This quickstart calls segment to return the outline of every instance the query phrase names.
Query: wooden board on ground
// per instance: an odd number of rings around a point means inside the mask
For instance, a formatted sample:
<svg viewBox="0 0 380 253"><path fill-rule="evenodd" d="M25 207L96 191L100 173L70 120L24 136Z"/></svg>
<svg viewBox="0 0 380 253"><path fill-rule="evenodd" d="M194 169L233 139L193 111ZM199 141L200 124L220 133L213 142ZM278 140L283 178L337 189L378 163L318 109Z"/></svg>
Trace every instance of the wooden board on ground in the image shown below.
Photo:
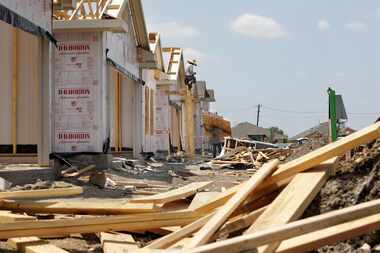
<svg viewBox="0 0 380 253"><path fill-rule="evenodd" d="M0 223L7 223L14 222L27 221L36 220L36 218L35 217L21 214L16 214L9 211L0 210Z"/></svg>
<svg viewBox="0 0 380 253"><path fill-rule="evenodd" d="M83 193L83 189L84 188L75 186L76 187L58 188L45 189L35 190L13 191L5 192L0 192L0 199L32 199L55 197L62 197L67 196L78 195Z"/></svg>
<svg viewBox="0 0 380 253"><path fill-rule="evenodd" d="M194 236L189 244L187 244L185 248L191 248L199 246L207 243L214 234L232 214L245 200L254 189L267 177L274 172L277 167L279 163L279 160L275 159L263 165L258 172L254 175L247 181L243 185L228 201L225 205L218 210L215 214Z"/></svg>
<svg viewBox="0 0 380 253"><path fill-rule="evenodd" d="M276 251L276 253L290 253L307 252L318 249L323 246L336 243L340 241L347 240L359 236L370 233L376 230L380 230L380 214L376 214L371 216L347 222L310 233L296 237L283 241Z"/></svg>
<svg viewBox="0 0 380 253"><path fill-rule="evenodd" d="M204 226L207 222L213 215L214 214L210 214L206 216L195 221L172 233L158 239L154 241L145 247L145 248L152 249L164 249L174 244L175 243L199 230L202 226Z"/></svg>
<svg viewBox="0 0 380 253"><path fill-rule="evenodd" d="M162 204L188 197L195 194L199 191L205 188L211 184L213 182L209 181L207 182L195 182L179 188L174 190L169 191L164 193L157 194L149 197L132 199L129 201L132 203L149 203Z"/></svg>
<svg viewBox="0 0 380 253"><path fill-rule="evenodd" d="M197 192L193 199L188 208L190 210L195 210L200 207L209 202L220 194L220 192L199 192L198 194Z"/></svg>
<svg viewBox="0 0 380 253"><path fill-rule="evenodd" d="M201 215L193 212L185 211L179 211L175 212L148 213L112 216L92 217L85 217L60 220L44 220L19 222L0 224L0 239L6 239L14 237L36 236L55 235L67 235L75 233L89 233L115 231L138 231L170 226L184 226L200 218Z"/></svg>
<svg viewBox="0 0 380 253"><path fill-rule="evenodd" d="M102 232L100 233L100 237L102 248L104 253L116 253L125 252L123 253L132 252L139 248L137 244L132 236L128 234L116 233L110 233Z"/></svg>
<svg viewBox="0 0 380 253"><path fill-rule="evenodd" d="M373 200L364 203L319 215L275 227L262 230L252 234L246 234L222 241L212 243L192 249L188 249L186 253L217 253L221 252L226 253L231 253L255 249L260 246L273 243L316 231L340 224L365 217L373 216L377 217L371 221L371 227L380 226L380 221L376 215L380 207L380 200Z"/></svg>
<svg viewBox="0 0 380 253"><path fill-rule="evenodd" d="M297 174L287 186L279 195L268 207L264 212L251 226L245 233L253 233L265 229L288 223L298 219L320 190L321 188L327 180L329 175L329 169L333 169L339 159L337 157L327 161L320 166L312 170ZM267 253L274 252L279 245L279 243L273 243L275 244L266 245L259 248L259 253Z"/></svg>
<svg viewBox="0 0 380 253"><path fill-rule="evenodd" d="M56 201L52 202L46 201L39 202L25 201L7 201L3 200L5 201L0 202L0 208L4 210L8 210L22 212L44 213L47 214L51 213L54 214L81 214L104 215L118 214L139 213L146 213L157 212L161 210L157 207L156 207L151 203L131 203L111 201L99 202L85 200L83 201L71 201L67 200L63 201Z"/></svg>
<svg viewBox="0 0 380 253"><path fill-rule="evenodd" d="M8 245L12 248L16 250L21 253L68 253L68 251L62 249L54 245L50 244L46 241L42 240L37 237L22 237L20 238L10 238L7 242Z"/></svg>

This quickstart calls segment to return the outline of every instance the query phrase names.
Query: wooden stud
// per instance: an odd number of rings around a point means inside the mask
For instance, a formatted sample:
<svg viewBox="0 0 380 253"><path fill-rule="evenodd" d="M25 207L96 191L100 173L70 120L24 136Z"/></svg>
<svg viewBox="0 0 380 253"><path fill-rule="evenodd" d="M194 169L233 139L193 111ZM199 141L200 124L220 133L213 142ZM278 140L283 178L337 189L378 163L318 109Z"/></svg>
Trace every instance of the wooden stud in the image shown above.
<svg viewBox="0 0 380 253"><path fill-rule="evenodd" d="M207 243L214 234L223 224L230 216L246 199L253 190L267 177L274 172L277 167L279 163L279 160L275 159L263 165L256 174L251 177L248 181L244 183L242 187L233 195L223 207L216 212L216 213L193 238L190 244L187 245L186 248L193 248Z"/></svg>
<svg viewBox="0 0 380 253"><path fill-rule="evenodd" d="M18 86L18 32L17 28L12 28L13 32L13 47L12 56L13 60L12 77L12 90L11 105L12 111L11 130L12 146L12 150L13 154L17 154L17 108Z"/></svg>
<svg viewBox="0 0 380 253"><path fill-rule="evenodd" d="M157 212L161 211L151 203L147 203L139 204L120 202L92 202L87 200L83 201L57 201L51 202L45 201L41 202L19 201L4 201L0 202L0 208L4 210L9 210L19 212L39 213L52 214L77 214L100 215L110 215L134 213L150 213Z"/></svg>
<svg viewBox="0 0 380 253"><path fill-rule="evenodd" d="M67 235L75 233L90 233L116 231L129 231L146 230L168 226L183 226L192 222L197 218L180 218L176 218L177 213L174 212L170 213L166 213L158 215L156 214L148 218L141 215L134 215L126 216L120 215L116 216L100 217L82 218L59 220L45 220L41 221L19 222L3 224L0 224L0 239L6 239L14 237L36 236L57 235ZM187 217L192 215L187 214Z"/></svg>

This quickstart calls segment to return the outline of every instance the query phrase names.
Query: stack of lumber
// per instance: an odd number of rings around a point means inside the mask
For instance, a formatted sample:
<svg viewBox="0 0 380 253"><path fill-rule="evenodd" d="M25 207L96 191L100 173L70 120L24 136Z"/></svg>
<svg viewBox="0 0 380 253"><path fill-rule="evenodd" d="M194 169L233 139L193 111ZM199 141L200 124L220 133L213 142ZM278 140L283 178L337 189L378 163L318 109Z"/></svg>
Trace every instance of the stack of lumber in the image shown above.
<svg viewBox="0 0 380 253"><path fill-rule="evenodd" d="M231 126L231 122L218 115L210 113L204 113L203 116L203 125L207 136L211 136L214 129L220 129L221 134L220 138L226 137L227 136L231 136L231 131L232 133Z"/></svg>
<svg viewBox="0 0 380 253"><path fill-rule="evenodd" d="M0 239L8 239L8 244L20 250L30 250L30 252L46 252L46 246L51 251L60 251L39 238L50 235L67 235L81 233L94 233L98 235L104 252L167 252L206 253L221 252L225 253L240 252L304 252L315 249L327 244L365 234L380 228L380 200L374 200L322 214L302 219L303 213L331 175L335 173L338 157L359 146L380 138L380 122L282 165L278 159L273 159L266 163L246 181L223 192L211 192L207 191L212 182L195 182L176 189L150 196L132 199L124 202L116 202L112 205L102 202L94 203L58 201L54 203L25 201L4 199L0 206L4 210L30 214L24 220L16 215L15 221L6 220L0 227ZM70 215L85 214L89 216L58 218L47 220L33 220L33 213L72 214ZM161 236L157 239L142 243L135 241L134 233L150 232ZM37 246L43 246L41 251Z"/></svg>
<svg viewBox="0 0 380 253"><path fill-rule="evenodd" d="M241 146L231 151L229 151L224 155L213 160L212 161L213 164L224 165L229 165L244 166L248 169L249 168L260 168L264 163L274 159L278 159L283 162L291 153L291 149L272 148L264 149L254 149L246 147Z"/></svg>

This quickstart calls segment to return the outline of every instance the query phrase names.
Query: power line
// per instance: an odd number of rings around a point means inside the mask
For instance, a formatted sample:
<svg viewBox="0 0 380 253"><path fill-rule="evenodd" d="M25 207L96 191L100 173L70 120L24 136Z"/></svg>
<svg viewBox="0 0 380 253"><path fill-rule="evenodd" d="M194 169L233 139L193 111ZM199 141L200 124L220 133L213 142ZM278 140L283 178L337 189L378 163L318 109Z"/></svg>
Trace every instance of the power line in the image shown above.
<svg viewBox="0 0 380 253"><path fill-rule="evenodd" d="M281 112L286 113L303 114L326 114L326 112L322 112L308 111L298 111L294 110L282 109L272 107L264 105L262 105L263 109L267 109L273 111Z"/></svg>
<svg viewBox="0 0 380 253"><path fill-rule="evenodd" d="M313 111L301 111L289 109L285 109L279 108L274 107L261 104L260 103L261 108L260 109L260 113L266 109L268 111L291 114L310 115L310 114L321 115L326 115L327 111L323 112ZM347 114L355 117L358 116L380 116L380 112L347 112ZM235 109L226 111L222 111L222 113L226 113L227 114L229 113L249 111L258 108L258 105L254 105L252 106L251 106L239 109Z"/></svg>

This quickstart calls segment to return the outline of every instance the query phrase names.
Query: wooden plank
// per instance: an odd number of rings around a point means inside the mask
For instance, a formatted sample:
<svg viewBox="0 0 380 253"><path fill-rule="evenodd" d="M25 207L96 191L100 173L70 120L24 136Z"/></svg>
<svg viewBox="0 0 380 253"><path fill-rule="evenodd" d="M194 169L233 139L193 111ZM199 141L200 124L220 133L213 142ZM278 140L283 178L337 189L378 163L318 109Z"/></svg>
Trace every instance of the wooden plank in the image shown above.
<svg viewBox="0 0 380 253"><path fill-rule="evenodd" d="M12 248L16 250L21 253L48 253L46 252L53 253L68 253L68 251L62 249L54 245L50 244L46 241L42 240L37 237L24 237L20 238L12 238L7 241L7 244Z"/></svg>
<svg viewBox="0 0 380 253"><path fill-rule="evenodd" d="M355 237L364 235L380 229L380 214L376 214L374 215L351 221L320 230L283 241L279 247L276 251L278 253L289 253L308 252L326 245L334 244L340 241L347 240Z"/></svg>
<svg viewBox="0 0 380 253"><path fill-rule="evenodd" d="M131 252L135 252L132 250L135 250L139 248L136 242L132 236L128 234L116 233L108 233L102 232L100 233L100 237L102 248L104 253L118 253L125 252L123 253Z"/></svg>
<svg viewBox="0 0 380 253"><path fill-rule="evenodd" d="M176 200L188 197L194 194L210 185L213 182L210 181L206 182L195 182L179 188L174 190L169 191L164 193L157 194L153 196L149 197L133 199L130 200L131 203L150 203L161 204L170 202Z"/></svg>
<svg viewBox="0 0 380 253"><path fill-rule="evenodd" d="M213 215L214 214L210 214L200 219L199 219L168 235L160 238L154 241L145 247L145 248L152 249L164 249L177 242L184 238L185 238L198 230L207 223L207 222Z"/></svg>
<svg viewBox="0 0 380 253"><path fill-rule="evenodd" d="M46 201L41 202L21 201L6 201L0 202L0 208L4 210L8 210L20 212L26 212L56 214L77 214L100 215L125 214L132 213L148 213L159 212L160 208L151 203L137 203L115 202L108 201L102 202L92 202L87 200L81 201L70 201L67 200L63 201L56 201L52 202Z"/></svg>
<svg viewBox="0 0 380 253"><path fill-rule="evenodd" d="M6 211L2 210L0 212L0 223L7 223L14 222L27 221L36 220L36 218L32 216L25 215L12 213L10 211Z"/></svg>
<svg viewBox="0 0 380 253"><path fill-rule="evenodd" d="M298 174L293 179L279 195L269 206L265 211L250 227L245 233L253 233L268 228L275 227L279 225L285 224L298 219L302 215L304 211L318 193L329 177L329 169L333 169L338 161L338 156L325 162L320 166L312 170ZM261 253L265 253L274 252L279 245L279 243L275 243L263 246L257 250Z"/></svg>
<svg viewBox="0 0 380 253"><path fill-rule="evenodd" d="M193 199L188 208L190 210L195 210L200 207L207 203L216 197L221 193L219 192L199 192L198 194L197 192Z"/></svg>
<svg viewBox="0 0 380 253"><path fill-rule="evenodd" d="M6 238L32 236L59 235L66 235L74 233L89 233L115 231L138 231L171 226L183 226L188 224L201 217L201 215L193 212L185 211L177 212L149 213L125 215L94 217L87 217L59 220L44 220L19 222L0 224L0 238L2 239Z"/></svg>
<svg viewBox="0 0 380 253"><path fill-rule="evenodd" d="M375 200L364 203L319 215L275 227L276 228L270 228L251 234L244 234L244 235L218 242L212 243L192 249L188 249L186 253L217 253L221 252L226 253L240 252L241 251L254 249L260 246L284 240L333 226L343 223L377 214L380 209L380 200ZM371 223L373 224L380 225L380 219Z"/></svg>
<svg viewBox="0 0 380 253"><path fill-rule="evenodd" d="M218 210L214 216L204 225L200 231L196 233L191 242L185 248L191 248L199 246L207 243L214 234L223 224L230 216L244 201L255 188L267 177L274 172L280 161L276 159L263 165L256 174L251 177L236 193L222 208Z"/></svg>
<svg viewBox="0 0 380 253"><path fill-rule="evenodd" d="M82 194L83 193L83 189L84 188L75 186L76 187L60 188L56 188L46 189L36 190L14 191L4 192L0 192L0 199L28 199L39 198L58 197L69 196Z"/></svg>

